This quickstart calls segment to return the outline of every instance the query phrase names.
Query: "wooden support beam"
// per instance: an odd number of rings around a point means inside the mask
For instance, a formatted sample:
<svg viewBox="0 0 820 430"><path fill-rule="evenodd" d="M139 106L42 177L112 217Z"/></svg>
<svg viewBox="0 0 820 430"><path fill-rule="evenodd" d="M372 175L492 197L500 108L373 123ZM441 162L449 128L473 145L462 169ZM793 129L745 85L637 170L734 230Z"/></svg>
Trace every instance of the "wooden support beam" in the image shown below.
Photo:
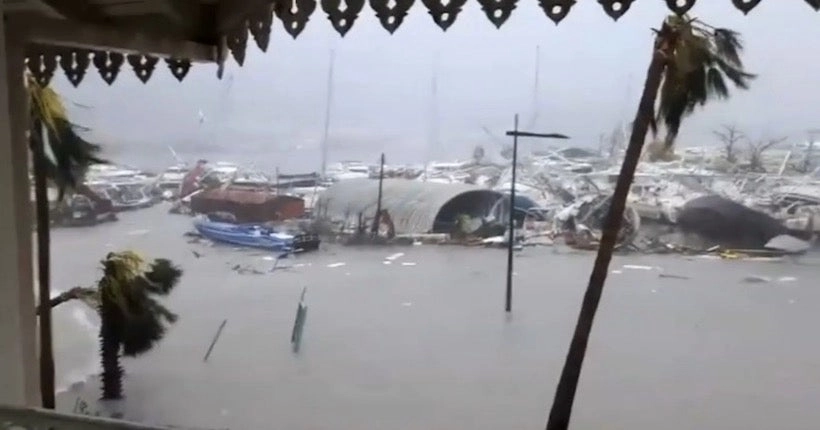
<svg viewBox="0 0 820 430"><path fill-rule="evenodd" d="M115 27L89 24L79 24L65 20L28 18L23 26L26 30L26 40L31 43L56 46L81 48L92 50L107 50L148 55L164 58L185 58L195 62L214 62L218 59L216 45L204 44L186 40L182 36L156 31L148 31L141 27L119 26Z"/></svg>
<svg viewBox="0 0 820 430"><path fill-rule="evenodd" d="M149 15L161 15L166 17L176 24L188 28L193 27L199 20L199 4L190 1L180 0L143 0L139 2L119 3L104 6L103 10L105 14L113 17L127 17Z"/></svg>
<svg viewBox="0 0 820 430"><path fill-rule="evenodd" d="M109 19L98 6L92 3L88 0L39 0L44 4L65 18L71 20L82 22L106 23Z"/></svg>

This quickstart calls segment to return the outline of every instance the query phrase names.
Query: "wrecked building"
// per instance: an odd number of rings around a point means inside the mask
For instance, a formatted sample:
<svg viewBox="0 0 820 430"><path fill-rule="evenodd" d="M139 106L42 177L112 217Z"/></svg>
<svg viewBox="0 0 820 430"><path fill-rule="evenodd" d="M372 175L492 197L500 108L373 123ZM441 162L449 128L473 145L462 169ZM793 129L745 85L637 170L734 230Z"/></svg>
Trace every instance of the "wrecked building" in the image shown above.
<svg viewBox="0 0 820 430"><path fill-rule="evenodd" d="M305 212L305 201L298 197L283 195L278 196L261 190L228 189L217 188L202 191L191 196L190 201L191 212L206 214L219 212L232 214L237 223L255 223L284 220L302 217Z"/></svg>
<svg viewBox="0 0 820 430"><path fill-rule="evenodd" d="M486 219L491 216L492 211L499 199L504 198L501 193L472 185L456 183L449 184L399 179L384 179L383 185L381 209L388 214L397 235L405 235L431 233L450 233L455 227L460 216L466 215L474 219ZM361 178L342 181L331 186L320 195L314 209L314 218L347 228L354 228L363 220L372 220L377 210L378 200L379 180Z"/></svg>

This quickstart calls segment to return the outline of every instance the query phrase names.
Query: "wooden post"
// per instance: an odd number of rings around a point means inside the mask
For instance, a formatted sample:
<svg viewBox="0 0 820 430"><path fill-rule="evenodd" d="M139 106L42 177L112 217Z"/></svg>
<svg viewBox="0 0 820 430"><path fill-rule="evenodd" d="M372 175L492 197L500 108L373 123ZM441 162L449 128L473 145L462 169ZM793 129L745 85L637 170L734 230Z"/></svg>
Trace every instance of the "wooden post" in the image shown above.
<svg viewBox="0 0 820 430"><path fill-rule="evenodd" d="M26 142L27 108L23 77L24 59L24 42L19 28L4 20L0 20L0 204L4 209L4 214L0 218L0 249L3 256L0 260L0 344L0 404L23 406L40 406L40 398L37 368L37 341L32 252L32 231L31 190L29 182L28 146ZM3 8L0 4L0 14Z"/></svg>
<svg viewBox="0 0 820 430"><path fill-rule="evenodd" d="M40 380L42 407L46 409L55 409L55 369L53 353L52 322L52 311L50 305L50 231L49 212L50 208L48 196L47 173L45 146L48 142L48 129L38 120L30 131L29 139L33 153L36 207L37 241L37 265L39 300Z"/></svg>

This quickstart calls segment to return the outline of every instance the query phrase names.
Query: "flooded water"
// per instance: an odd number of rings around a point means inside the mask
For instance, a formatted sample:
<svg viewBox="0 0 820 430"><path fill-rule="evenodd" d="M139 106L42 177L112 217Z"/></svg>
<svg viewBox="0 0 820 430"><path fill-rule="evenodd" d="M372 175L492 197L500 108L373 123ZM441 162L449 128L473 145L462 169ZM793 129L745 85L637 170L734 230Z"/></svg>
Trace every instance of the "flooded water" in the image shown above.
<svg viewBox="0 0 820 430"><path fill-rule="evenodd" d="M130 419L169 425L240 429L534 429L543 428L594 256L555 248L528 248L517 254L512 317L503 311L506 254L503 250L431 246L360 250L333 247L287 261L288 269L258 275L237 273L232 266L249 264L263 271L274 265L267 254L191 244L181 235L191 227L191 218L166 214L167 207L123 214L119 222L91 228L53 230L54 288L93 284L101 257L111 250L135 249L148 257L169 257L185 269L184 280L166 302L181 318L157 349L140 358L126 360L125 400L117 406ZM820 346L814 336L820 321L817 261L777 262L724 261L676 256L628 256L615 258L593 332L573 418L575 429L811 429L820 421ZM96 371L96 317L80 304L69 303L54 310L58 379L64 388ZM309 309L300 352L293 353L289 342L297 303L304 286ZM60 408L70 411L79 397L95 406L97 380L61 393ZM228 322L208 362L202 361L209 344L223 318ZM766 276L771 282L744 282L748 276ZM660 273L684 276L691 279L663 278Z"/></svg>

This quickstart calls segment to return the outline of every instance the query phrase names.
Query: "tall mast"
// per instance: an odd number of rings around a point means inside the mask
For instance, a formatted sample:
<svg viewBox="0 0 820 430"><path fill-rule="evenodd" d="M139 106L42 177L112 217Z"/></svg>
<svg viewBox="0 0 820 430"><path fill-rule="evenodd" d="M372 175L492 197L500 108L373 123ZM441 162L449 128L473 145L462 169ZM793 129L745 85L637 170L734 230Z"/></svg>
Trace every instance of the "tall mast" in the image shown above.
<svg viewBox="0 0 820 430"><path fill-rule="evenodd" d="M321 174L323 178L325 177L327 168L328 142L330 120L331 106L333 91L333 81L334 67L335 53L332 49L330 52L330 60L327 80L326 103L325 117L323 137L321 145Z"/></svg>
<svg viewBox="0 0 820 430"><path fill-rule="evenodd" d="M532 94L531 118L527 127L531 130L535 128L536 124L535 124L538 117L539 106L540 78L540 45L536 45L535 59L534 78Z"/></svg>
<svg viewBox="0 0 820 430"><path fill-rule="evenodd" d="M438 52L436 52L434 56L431 84L431 102L430 111L431 115L427 149L424 166L425 171L423 176L426 182L428 165L433 157L437 147L439 138L438 111L437 88L438 58Z"/></svg>

